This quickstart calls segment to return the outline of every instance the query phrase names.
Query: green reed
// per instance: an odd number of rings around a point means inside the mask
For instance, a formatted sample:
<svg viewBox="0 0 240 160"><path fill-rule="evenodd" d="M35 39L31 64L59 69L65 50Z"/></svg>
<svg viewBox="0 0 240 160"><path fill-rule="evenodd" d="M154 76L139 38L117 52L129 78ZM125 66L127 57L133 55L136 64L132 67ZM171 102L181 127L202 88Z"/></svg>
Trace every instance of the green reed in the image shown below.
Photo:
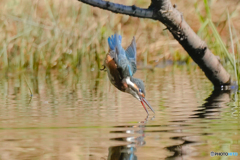
<svg viewBox="0 0 240 160"><path fill-rule="evenodd" d="M211 9L208 1L204 0L204 4L206 13L205 16L199 12L197 10L197 2L195 5L196 10L200 21L202 25L198 31L198 35L202 36L206 40L209 47L213 52L213 53L221 58L221 61L225 68L234 76L233 80L237 82L237 85L240 78L239 67L239 61L240 63L239 54L239 50L238 48L240 47L239 42L238 36L235 28L231 21L232 17L236 10L233 10L231 14L229 14L229 12L227 8L226 7L224 11L218 20L219 21L213 22L211 15ZM221 32L225 32L223 31L227 32L228 36L225 37L221 37ZM232 33L232 27L234 31L234 36ZM224 42L223 38L228 39ZM238 49L235 53L235 48Z"/></svg>

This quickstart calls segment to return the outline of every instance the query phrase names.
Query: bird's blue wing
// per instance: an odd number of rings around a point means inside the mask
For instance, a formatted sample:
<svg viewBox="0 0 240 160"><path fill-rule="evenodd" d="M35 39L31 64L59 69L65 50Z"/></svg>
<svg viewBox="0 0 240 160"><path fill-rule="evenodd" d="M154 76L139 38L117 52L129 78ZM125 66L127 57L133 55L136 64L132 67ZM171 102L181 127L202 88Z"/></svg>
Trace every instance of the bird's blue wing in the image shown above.
<svg viewBox="0 0 240 160"><path fill-rule="evenodd" d="M124 78L128 76L132 76L133 74L132 67L131 63L127 57L126 54L125 50L122 48L121 44L122 40L122 36L117 34L115 34L108 38L108 43L111 51L110 52L111 57L115 59L114 60L116 63L120 73L122 74L120 75Z"/></svg>
<svg viewBox="0 0 240 160"><path fill-rule="evenodd" d="M135 37L133 37L133 39L131 43L128 48L127 48L125 52L126 52L126 56L129 61L131 64L132 76L136 71L137 67L136 66L136 52L137 54L136 49L136 44Z"/></svg>
<svg viewBox="0 0 240 160"><path fill-rule="evenodd" d="M108 37L108 43L111 50L115 50L117 48L122 48L121 45L122 40L122 36L117 34L115 34L110 37Z"/></svg>

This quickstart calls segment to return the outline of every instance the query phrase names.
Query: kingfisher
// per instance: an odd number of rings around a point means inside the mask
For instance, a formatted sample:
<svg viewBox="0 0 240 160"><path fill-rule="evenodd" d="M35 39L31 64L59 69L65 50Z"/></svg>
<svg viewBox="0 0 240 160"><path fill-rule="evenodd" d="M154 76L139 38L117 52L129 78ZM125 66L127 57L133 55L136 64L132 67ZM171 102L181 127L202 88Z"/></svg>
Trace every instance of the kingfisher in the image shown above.
<svg viewBox="0 0 240 160"><path fill-rule="evenodd" d="M134 97L140 101L148 115L149 114L145 104L151 109L153 113L155 113L153 109L146 99L145 98L145 89L143 81L140 79L134 78L133 76L137 69L136 62L136 44L135 37L133 37L133 39L131 43L125 51L121 45L122 40L122 36L116 33L108 38L108 43L110 50L106 57L104 61L104 68L102 69L106 69L110 82L118 89L123 92L129 93L130 94Z"/></svg>

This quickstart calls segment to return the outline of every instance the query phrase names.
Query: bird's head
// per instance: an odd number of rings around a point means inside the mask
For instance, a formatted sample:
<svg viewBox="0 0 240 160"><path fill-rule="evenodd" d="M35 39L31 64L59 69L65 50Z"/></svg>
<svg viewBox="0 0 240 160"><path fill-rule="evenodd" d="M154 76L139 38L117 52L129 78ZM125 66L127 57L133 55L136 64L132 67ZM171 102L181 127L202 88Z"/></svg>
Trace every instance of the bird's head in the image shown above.
<svg viewBox="0 0 240 160"><path fill-rule="evenodd" d="M141 102L143 106L147 113L148 113L148 111L145 106L146 103L148 107L155 113L153 109L146 99L145 98L145 89L143 81L139 79L131 77L127 77L126 80L127 86L128 84L127 89L128 87L127 92L129 93Z"/></svg>

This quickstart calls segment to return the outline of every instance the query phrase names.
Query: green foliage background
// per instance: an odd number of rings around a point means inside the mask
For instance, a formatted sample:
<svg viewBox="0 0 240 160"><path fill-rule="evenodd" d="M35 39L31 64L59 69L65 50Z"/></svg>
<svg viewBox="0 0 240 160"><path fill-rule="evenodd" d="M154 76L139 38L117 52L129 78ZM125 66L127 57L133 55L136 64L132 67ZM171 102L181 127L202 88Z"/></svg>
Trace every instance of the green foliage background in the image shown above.
<svg viewBox="0 0 240 160"><path fill-rule="evenodd" d="M36 0L2 0L0 3L0 45L0 67L5 70L10 71L28 70L37 73L39 69L43 69L49 72L52 70L63 71L61 70L71 69L75 71L84 66L89 69L100 68L106 53L108 52L107 37L117 32L123 35L123 46L127 47L134 35L137 40L138 60L138 65L143 66L149 65L152 67L156 66L160 61L168 60L179 61L189 64L192 60L170 34L160 22L146 19L141 19L113 13L89 6L75 0L64 1L58 0L46 0L42 1ZM238 35L240 26L239 20L239 2L219 0L204 1L198 0L185 0L184 2L175 0L171 2L177 4L178 10L182 12L184 17L191 27L205 40L212 51L221 58L223 64L229 71L238 75L239 52L240 48ZM115 2L127 5L135 5L146 8L149 6L149 1L138 0L140 1L115 0ZM232 30L232 37L230 36L229 25ZM233 54L233 47L235 52Z"/></svg>

